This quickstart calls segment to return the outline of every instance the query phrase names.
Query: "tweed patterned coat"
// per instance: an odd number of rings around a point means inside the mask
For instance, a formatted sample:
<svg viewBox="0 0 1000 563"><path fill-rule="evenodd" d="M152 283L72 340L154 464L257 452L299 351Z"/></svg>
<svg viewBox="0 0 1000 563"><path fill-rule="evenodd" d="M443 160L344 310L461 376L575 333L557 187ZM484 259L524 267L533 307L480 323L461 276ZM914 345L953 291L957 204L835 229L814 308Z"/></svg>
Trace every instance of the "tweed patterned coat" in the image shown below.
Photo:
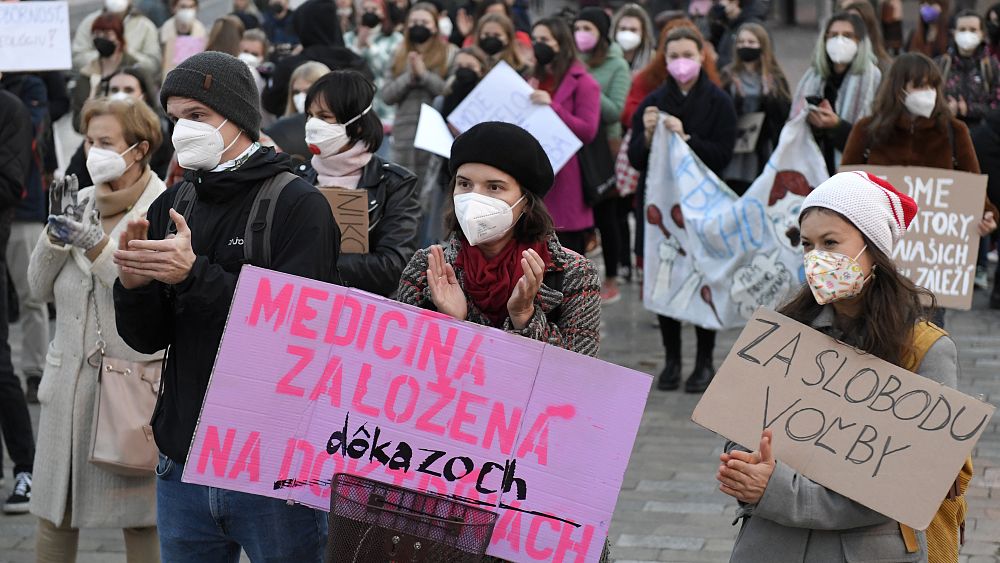
<svg viewBox="0 0 1000 563"><path fill-rule="evenodd" d="M562 247L555 234L550 234L547 243L553 262L545 272L564 270L561 292L542 284L535 301L535 314L523 330L514 329L508 317L501 328L508 332L544 342L588 356L596 356L599 344L600 301L600 283L595 267L590 260ZM396 300L426 309L435 309L426 280L428 265L428 248L417 251L402 274ZM452 234L443 246L445 260L453 266L462 242L456 234ZM467 321L492 327L490 321L468 297ZM561 308L557 321L549 322L545 316L557 307ZM458 282L464 288L464 272L456 267Z"/></svg>
<svg viewBox="0 0 1000 563"><path fill-rule="evenodd" d="M147 186L131 210L124 214L109 235L110 240L97 259L91 262L80 249L53 245L43 232L32 254L28 272L31 294L40 300L55 301L58 311L54 341L49 345L43 379L38 392L41 409L33 477L31 513L57 524L62 521L67 501L72 500L68 524L76 528L124 528L152 526L156 524L155 484L152 468L148 477L127 477L116 474L89 463L90 447L98 371L85 360L96 348L97 334L94 301L89 297L93 288L108 355L130 361L149 361L157 358L135 352L122 341L116 330L112 288L118 274L112 259L120 233L130 221L140 218L165 187L155 174L150 174ZM79 192L80 201L90 197L85 214L93 208L93 187Z"/></svg>

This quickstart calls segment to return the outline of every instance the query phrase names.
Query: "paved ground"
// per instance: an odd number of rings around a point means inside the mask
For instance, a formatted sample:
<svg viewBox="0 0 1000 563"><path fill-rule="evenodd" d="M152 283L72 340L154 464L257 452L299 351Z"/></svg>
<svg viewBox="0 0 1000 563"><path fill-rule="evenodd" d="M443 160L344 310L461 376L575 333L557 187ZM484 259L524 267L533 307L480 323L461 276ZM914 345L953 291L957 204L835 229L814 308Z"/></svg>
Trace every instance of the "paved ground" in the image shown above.
<svg viewBox="0 0 1000 563"><path fill-rule="evenodd" d="M716 490L714 474L722 441L688 420L698 397L677 392L665 393L653 391L646 407L641 428L612 525L613 554L619 563L654 561L726 561L737 529L731 526L735 503ZM976 475L969 492L970 509L963 563L1000 563L1000 415L993 420L975 452ZM1000 313L983 309L984 295L977 295L977 309L963 313L949 312L948 327L959 344L962 368L959 387L968 394L983 394L991 403L1000 405ZM661 367L663 354L653 316L643 310L637 299L637 286L624 287L622 302L606 308L602 358L655 375ZM33 561L34 521L30 516L0 516L0 563ZM802 75L815 37L814 26L773 30L778 53L792 84ZM120 530L85 530L81 535L79 563L116 563L125 561ZM736 337L737 330L719 334L715 365L719 365ZM692 367L694 331L685 329L685 375ZM0 491L5 496L10 492L10 461L4 460L8 483ZM38 407L32 407L32 415L37 421ZM810 14L800 15L807 22Z"/></svg>

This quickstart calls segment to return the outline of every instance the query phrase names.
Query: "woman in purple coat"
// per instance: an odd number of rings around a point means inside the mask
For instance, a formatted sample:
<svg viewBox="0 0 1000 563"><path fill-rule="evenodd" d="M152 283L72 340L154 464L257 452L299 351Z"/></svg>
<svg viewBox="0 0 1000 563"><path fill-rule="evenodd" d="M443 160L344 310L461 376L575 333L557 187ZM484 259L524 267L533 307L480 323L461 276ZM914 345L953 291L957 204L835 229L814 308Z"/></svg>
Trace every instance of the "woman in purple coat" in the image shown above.
<svg viewBox="0 0 1000 563"><path fill-rule="evenodd" d="M549 105L585 146L597 136L600 116L600 86L588 73L586 67L578 61L574 39L567 23L561 19L547 18L536 23L532 29L536 63L533 79L537 89L531 94L532 103ZM585 246L585 232L594 226L593 212L584 201L579 159L574 155L556 175L555 184L544 200L554 221L557 234L562 246L583 255Z"/></svg>

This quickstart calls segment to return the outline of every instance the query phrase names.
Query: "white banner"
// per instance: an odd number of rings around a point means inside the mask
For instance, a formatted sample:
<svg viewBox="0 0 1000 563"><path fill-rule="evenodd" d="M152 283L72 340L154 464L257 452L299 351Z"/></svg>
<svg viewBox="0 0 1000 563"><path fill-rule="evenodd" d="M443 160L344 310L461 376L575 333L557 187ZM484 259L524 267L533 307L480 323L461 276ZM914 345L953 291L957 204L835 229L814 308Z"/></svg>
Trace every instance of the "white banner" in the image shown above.
<svg viewBox="0 0 1000 563"><path fill-rule="evenodd" d="M644 277L643 298L646 309L709 329L742 327L759 306L774 308L803 281L802 254L798 239L798 216L801 203L810 190L828 178L824 160L802 113L784 126L778 144L763 172L740 198L703 164L685 142L659 124L653 139L648 168L645 207Z"/></svg>
<svg viewBox="0 0 1000 563"><path fill-rule="evenodd" d="M545 151L555 172L559 171L574 154L582 147L582 143L550 106L533 104L528 97L535 90L508 64L501 60L479 83L449 116L448 121L461 133L477 124L488 121L499 121L515 124L525 129L537 139Z"/></svg>
<svg viewBox="0 0 1000 563"><path fill-rule="evenodd" d="M45 2L0 2L0 72L56 70L64 70L72 68L68 9L66 1L49 1Z"/></svg>

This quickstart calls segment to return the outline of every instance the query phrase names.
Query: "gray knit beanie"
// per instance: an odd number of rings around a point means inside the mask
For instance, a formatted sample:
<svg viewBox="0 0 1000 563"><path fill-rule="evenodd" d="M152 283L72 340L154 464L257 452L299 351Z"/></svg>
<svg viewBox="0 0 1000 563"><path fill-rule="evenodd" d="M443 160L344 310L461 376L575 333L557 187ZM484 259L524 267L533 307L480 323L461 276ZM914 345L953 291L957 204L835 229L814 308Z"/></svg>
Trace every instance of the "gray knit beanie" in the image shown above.
<svg viewBox="0 0 1000 563"><path fill-rule="evenodd" d="M191 98L206 105L238 126L254 141L258 141L261 118L259 106L259 95L255 81L246 63L228 54L212 51L207 51L191 56L167 74L160 91L160 101L165 110L168 98L172 96Z"/></svg>

